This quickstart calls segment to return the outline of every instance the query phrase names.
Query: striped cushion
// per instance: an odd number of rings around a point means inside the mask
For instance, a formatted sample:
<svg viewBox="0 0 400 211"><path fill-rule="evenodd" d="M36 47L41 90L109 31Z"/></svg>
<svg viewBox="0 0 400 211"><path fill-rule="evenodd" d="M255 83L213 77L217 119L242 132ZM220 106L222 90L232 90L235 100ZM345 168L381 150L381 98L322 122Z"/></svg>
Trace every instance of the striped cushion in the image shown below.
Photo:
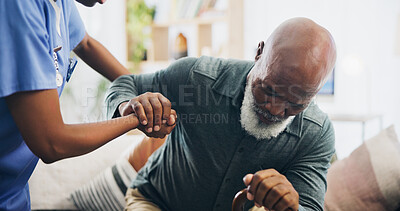
<svg viewBox="0 0 400 211"><path fill-rule="evenodd" d="M112 211L122 210L125 206L125 201L124 199L126 191L129 186L131 182L136 176L136 172L130 164L126 158L120 158L114 165L108 168L104 171L98 175L91 181L86 185L73 192L70 196L70 200L72 200L76 207L81 210L92 210L101 211L99 210Z"/></svg>
<svg viewBox="0 0 400 211"><path fill-rule="evenodd" d="M373 211L380 211L385 210L392 211L400 209L400 146L395 133L394 126L384 130L378 135L365 142L355 150L347 158L335 162L328 171L327 179L328 185L325 201L325 210L330 211L345 211L349 210L354 211L362 211L366 210Z"/></svg>

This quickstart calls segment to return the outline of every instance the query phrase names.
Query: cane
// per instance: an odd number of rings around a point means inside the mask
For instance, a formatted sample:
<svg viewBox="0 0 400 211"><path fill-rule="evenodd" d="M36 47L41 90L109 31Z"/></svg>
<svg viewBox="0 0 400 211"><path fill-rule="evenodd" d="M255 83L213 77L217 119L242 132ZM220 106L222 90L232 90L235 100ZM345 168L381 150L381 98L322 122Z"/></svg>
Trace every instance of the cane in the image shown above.
<svg viewBox="0 0 400 211"><path fill-rule="evenodd" d="M238 192L235 196L233 200L232 207L232 211L243 211L245 203L246 203L247 199L247 188L244 189Z"/></svg>

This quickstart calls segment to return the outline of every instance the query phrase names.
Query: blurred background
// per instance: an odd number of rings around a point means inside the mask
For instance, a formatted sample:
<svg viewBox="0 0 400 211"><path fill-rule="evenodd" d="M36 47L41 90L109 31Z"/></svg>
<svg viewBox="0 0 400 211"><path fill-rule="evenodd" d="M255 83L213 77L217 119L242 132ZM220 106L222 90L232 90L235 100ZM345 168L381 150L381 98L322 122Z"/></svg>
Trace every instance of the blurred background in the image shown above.
<svg viewBox="0 0 400 211"><path fill-rule="evenodd" d="M133 73L147 73L162 69L179 57L207 55L220 57L253 60L258 42L266 39L277 26L287 19L300 16L310 18L330 31L336 41L338 57L334 74L322 93L318 94L317 99L319 106L330 115L335 127L337 154L339 158L345 157L365 140L377 134L382 129L394 123L399 135L400 129L400 95L396 80L400 78L400 0L355 0L351 1L343 0L283 0L279 1L269 0L118 0L109 0L103 5L97 5L90 9L77 4L81 16L90 35L101 42L115 57ZM104 94L110 84L84 63L79 62L70 82L61 97L61 104L64 121L70 123L95 122L105 119L104 110Z"/></svg>

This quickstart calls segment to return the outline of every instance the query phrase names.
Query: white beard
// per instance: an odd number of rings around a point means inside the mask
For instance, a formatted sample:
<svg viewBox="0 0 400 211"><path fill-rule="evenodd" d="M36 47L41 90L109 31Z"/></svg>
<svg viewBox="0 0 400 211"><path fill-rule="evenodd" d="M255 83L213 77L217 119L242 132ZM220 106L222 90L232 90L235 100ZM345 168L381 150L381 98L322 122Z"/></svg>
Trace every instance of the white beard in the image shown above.
<svg viewBox="0 0 400 211"><path fill-rule="evenodd" d="M281 132L283 132L287 125L291 123L295 116L291 116L283 120L279 121L275 123L267 124L261 121L257 115L256 110L254 97L251 91L251 84L247 82L245 89L244 98L243 103L241 109L241 125L249 134L253 136L258 140L268 139L277 137Z"/></svg>

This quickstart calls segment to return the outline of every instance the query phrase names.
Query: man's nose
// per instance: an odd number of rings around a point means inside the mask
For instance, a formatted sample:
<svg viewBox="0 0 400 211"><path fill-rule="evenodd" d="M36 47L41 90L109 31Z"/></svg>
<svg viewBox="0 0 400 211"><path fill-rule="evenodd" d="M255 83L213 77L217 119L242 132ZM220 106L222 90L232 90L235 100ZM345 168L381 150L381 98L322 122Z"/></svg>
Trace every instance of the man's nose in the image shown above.
<svg viewBox="0 0 400 211"><path fill-rule="evenodd" d="M271 114L278 117L284 117L285 113L286 107L285 103L279 102L270 102L266 104L265 107L270 113Z"/></svg>

